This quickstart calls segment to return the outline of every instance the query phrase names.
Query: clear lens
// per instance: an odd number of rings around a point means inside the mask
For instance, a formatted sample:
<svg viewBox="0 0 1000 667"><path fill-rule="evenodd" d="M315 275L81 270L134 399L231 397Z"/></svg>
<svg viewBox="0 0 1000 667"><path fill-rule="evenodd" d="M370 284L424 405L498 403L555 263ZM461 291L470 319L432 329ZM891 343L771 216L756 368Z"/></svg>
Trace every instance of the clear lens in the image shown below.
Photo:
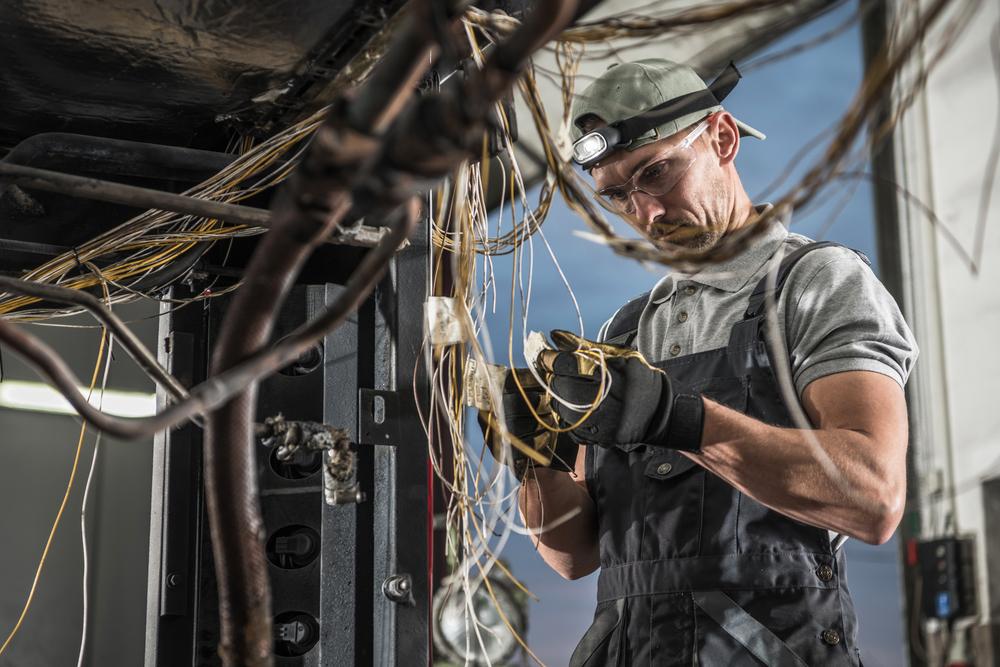
<svg viewBox="0 0 1000 667"><path fill-rule="evenodd" d="M637 191L653 196L663 196L673 189L693 164L698 154L690 147L677 147L665 157L648 164L638 172L624 185L602 189L598 194L609 207L625 212L633 212L633 195Z"/></svg>
<svg viewBox="0 0 1000 667"><path fill-rule="evenodd" d="M654 197L666 195L674 188L696 160L697 154L691 143L708 127L708 122L702 122L677 145L661 155L634 174L630 180L619 186L607 187L597 193L600 199L611 209L630 214L634 213L633 194L637 191Z"/></svg>

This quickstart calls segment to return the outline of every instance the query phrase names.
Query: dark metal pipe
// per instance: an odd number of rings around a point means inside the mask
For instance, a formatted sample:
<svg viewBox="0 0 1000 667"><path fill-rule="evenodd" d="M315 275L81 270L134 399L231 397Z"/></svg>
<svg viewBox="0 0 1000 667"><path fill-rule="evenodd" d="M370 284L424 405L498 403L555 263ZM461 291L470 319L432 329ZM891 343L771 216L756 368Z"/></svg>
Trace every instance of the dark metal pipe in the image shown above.
<svg viewBox="0 0 1000 667"><path fill-rule="evenodd" d="M224 203L146 188L8 163L0 161L0 180L28 188L125 205L139 208L154 209L221 220L235 224L270 228L271 211L265 209ZM329 239L328 243L366 247L374 247L385 233L381 228L362 225L345 230Z"/></svg>
<svg viewBox="0 0 1000 667"><path fill-rule="evenodd" d="M223 170L239 157L235 155L195 149L67 133L50 132L34 135L20 142L3 158L4 162L65 172L111 175L197 183Z"/></svg>
<svg viewBox="0 0 1000 667"><path fill-rule="evenodd" d="M155 209L227 221L232 223L263 227L270 226L270 214L267 210L212 201L146 188L68 174L4 162L0 162L0 179L23 187L142 208Z"/></svg>

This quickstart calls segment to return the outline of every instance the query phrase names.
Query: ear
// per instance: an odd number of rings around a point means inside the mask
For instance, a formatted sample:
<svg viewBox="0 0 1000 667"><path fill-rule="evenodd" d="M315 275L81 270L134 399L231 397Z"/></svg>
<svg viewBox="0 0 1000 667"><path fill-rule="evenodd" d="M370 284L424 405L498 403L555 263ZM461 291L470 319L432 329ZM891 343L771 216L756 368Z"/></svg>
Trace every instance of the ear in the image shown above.
<svg viewBox="0 0 1000 667"><path fill-rule="evenodd" d="M739 130L734 118L729 112L719 111L709 116L709 126L707 134L714 150L718 156L720 165L726 165L732 163L738 153L740 142Z"/></svg>

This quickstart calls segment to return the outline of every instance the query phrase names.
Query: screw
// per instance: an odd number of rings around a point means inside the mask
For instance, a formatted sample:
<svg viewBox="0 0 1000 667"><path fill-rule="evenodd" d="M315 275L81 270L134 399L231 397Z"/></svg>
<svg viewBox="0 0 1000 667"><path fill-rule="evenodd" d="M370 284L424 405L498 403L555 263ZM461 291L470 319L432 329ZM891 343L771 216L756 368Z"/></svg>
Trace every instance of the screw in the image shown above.
<svg viewBox="0 0 1000 667"><path fill-rule="evenodd" d="M412 585L412 580L409 574L393 574L385 580L382 587L384 595L390 600L397 603L410 606L414 604L413 598L411 593Z"/></svg>

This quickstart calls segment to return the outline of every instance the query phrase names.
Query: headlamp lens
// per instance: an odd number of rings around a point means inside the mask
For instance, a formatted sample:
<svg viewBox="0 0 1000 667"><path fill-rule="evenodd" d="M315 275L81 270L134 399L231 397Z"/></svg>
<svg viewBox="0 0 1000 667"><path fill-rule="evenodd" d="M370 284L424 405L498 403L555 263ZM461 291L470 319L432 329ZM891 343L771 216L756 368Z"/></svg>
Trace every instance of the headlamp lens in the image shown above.
<svg viewBox="0 0 1000 667"><path fill-rule="evenodd" d="M602 157L608 151L608 143L604 136L598 132L592 132L577 140L573 145L573 157L575 162L582 165L586 165Z"/></svg>

